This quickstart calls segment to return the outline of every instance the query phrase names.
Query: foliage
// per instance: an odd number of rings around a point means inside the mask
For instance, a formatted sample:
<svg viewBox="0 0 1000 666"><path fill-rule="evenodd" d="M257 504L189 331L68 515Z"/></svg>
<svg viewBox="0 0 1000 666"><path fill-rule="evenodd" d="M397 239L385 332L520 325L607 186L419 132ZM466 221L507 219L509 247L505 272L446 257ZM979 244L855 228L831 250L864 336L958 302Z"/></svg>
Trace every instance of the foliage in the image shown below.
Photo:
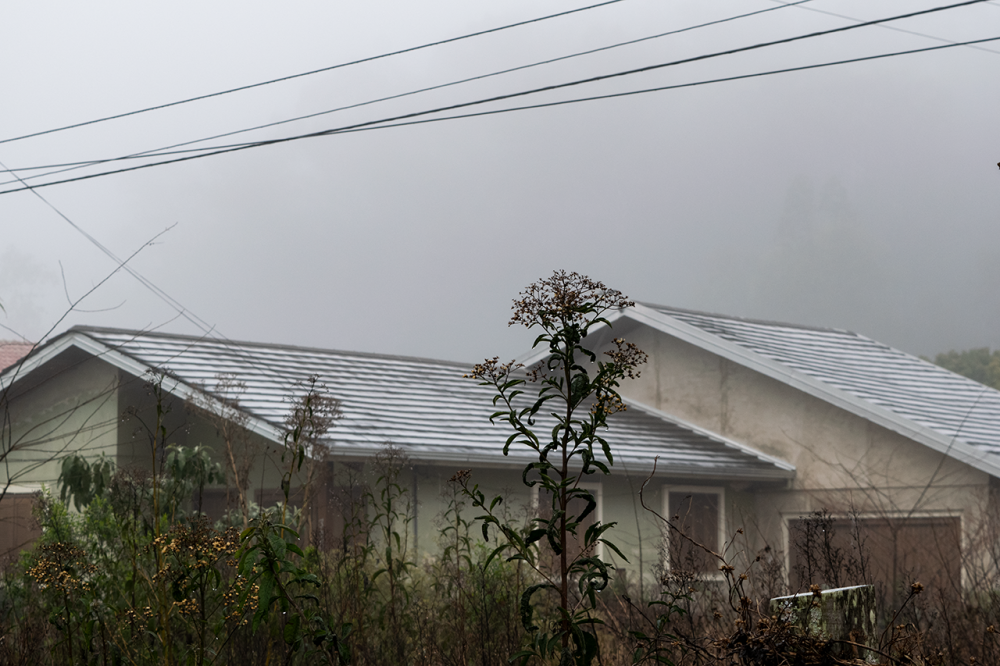
<svg viewBox="0 0 1000 666"><path fill-rule="evenodd" d="M602 545L628 561L604 534L615 525L595 522L579 534L586 518L596 509L596 498L581 483L597 470L607 475L614 456L602 433L610 415L626 408L616 390L621 378L637 376L636 367L646 361L646 354L620 338L602 361L582 344L593 326L611 324L603 315L609 310L635 305L619 292L579 274L560 271L532 285L515 300L511 323L541 330L533 346L546 345L549 356L525 375L518 363L500 364L496 357L476 366L470 376L495 389L493 404L501 408L491 416L491 422L501 418L513 431L502 450L506 456L513 444L526 446L538 455L523 471L523 483L549 502L549 514L534 518L530 529L521 532L508 526L495 512L503 496L487 499L465 472L456 477L466 489L473 505L484 512L481 516L483 538L489 542L490 527L503 538L490 557L506 553L510 561L524 561L538 577L521 595L521 620L529 636L525 647L511 658L525 664L532 658L566 664L590 665L599 652L597 594L608 586L613 567L597 554ZM554 613L535 621L535 613L543 603L535 597L555 596ZM556 421L550 432L538 434L534 425L539 412L550 414ZM551 570L544 565L536 544L544 539L557 559ZM527 402L524 388L530 382L538 386L535 397ZM584 365L598 363L594 377ZM580 543L579 551L573 552L574 540Z"/></svg>
<svg viewBox="0 0 1000 666"><path fill-rule="evenodd" d="M964 351L951 351L937 354L933 360L935 364L988 386L1000 390L1000 350L995 350L991 353L990 348L977 348Z"/></svg>
<svg viewBox="0 0 1000 666"><path fill-rule="evenodd" d="M281 521L285 521L290 501L291 486L296 474L300 472L307 461L306 478L303 490L302 508L304 512L310 505L312 486L315 475L315 461L323 459L322 439L340 416L340 406L338 401L329 395L318 377L314 375L298 385L302 393L291 405L291 410L286 420L286 431L281 461L287 464L281 482L281 488L284 498L281 513Z"/></svg>
<svg viewBox="0 0 1000 666"><path fill-rule="evenodd" d="M38 506L38 516L44 530L33 552L23 554L19 575L6 579L4 587L9 604L26 604L21 611L37 609L46 613L54 634L50 647L61 663L124 662L137 663L212 663L219 657L218 648L241 624L240 610L233 604L243 583L233 575L233 560L238 544L235 530L217 532L202 517L175 524L156 537L148 514L149 486L144 479L137 481L120 471L115 473L104 495L93 498L77 515L69 512L63 503L45 495Z"/></svg>
<svg viewBox="0 0 1000 666"><path fill-rule="evenodd" d="M60 500L65 502L71 497L76 511L89 504L94 498L102 496L110 484L111 478L115 468L113 461L102 454L99 458L92 463L83 456L76 454L65 457L61 464L61 471L59 479L60 491Z"/></svg>
<svg viewBox="0 0 1000 666"><path fill-rule="evenodd" d="M236 510L239 514L243 529L247 528L252 517L250 494L250 474L261 448L253 442L248 430L249 414L240 407L239 400L246 390L246 384L230 373L219 373L216 378L213 392L217 399L196 398L188 405L191 412L204 418L214 425L220 438L226 463L226 485L235 491L238 506Z"/></svg>
<svg viewBox="0 0 1000 666"><path fill-rule="evenodd" d="M239 552L238 574L246 581L239 598L240 608L245 609L253 596L252 606L255 607L251 628L256 631L263 620L269 617L273 607L280 608L282 614L288 616L281 633L283 640L290 646L292 654L301 652L306 659L313 654L321 655L330 664L349 663L349 650L332 627L329 616L317 608L319 600L311 590L319 586L318 578L298 564L292 556L297 555L300 560L306 555L293 541L299 535L286 525L275 523L266 514L257 518L240 536L242 546ZM345 624L340 629L341 635L347 635L351 625Z"/></svg>

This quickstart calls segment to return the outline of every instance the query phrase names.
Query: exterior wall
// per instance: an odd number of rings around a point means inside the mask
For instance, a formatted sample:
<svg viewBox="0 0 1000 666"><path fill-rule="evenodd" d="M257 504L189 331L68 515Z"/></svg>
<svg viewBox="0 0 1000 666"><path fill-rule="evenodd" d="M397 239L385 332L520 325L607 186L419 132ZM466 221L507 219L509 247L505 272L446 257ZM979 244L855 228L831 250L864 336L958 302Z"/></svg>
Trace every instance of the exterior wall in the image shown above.
<svg viewBox="0 0 1000 666"><path fill-rule="evenodd" d="M218 417L175 396L166 393L162 394L160 423L165 430L165 448L162 434L157 436L157 460L162 464L170 446L204 446L210 449L213 462L220 464L232 487L227 494L223 484L208 488L205 496L211 496L205 511L215 518L227 509L237 510L239 505L224 434L220 428ZM157 398L150 388L147 379L126 376L121 380L120 401L126 406L118 425L117 463L119 467L134 467L151 471L153 456L151 438L157 427ZM252 461L246 472L250 501L270 507L279 499L281 480L289 463L281 461L282 445L241 428L231 427L229 431L236 466L240 471L249 457ZM295 474L298 485L305 484L304 475Z"/></svg>
<svg viewBox="0 0 1000 666"><path fill-rule="evenodd" d="M647 583L652 580L662 564L663 531L660 519L642 507L638 492L646 478L646 474L636 475L612 466L610 476L593 475L587 482L599 496L598 518L604 523L618 523L606 535L629 560L623 562L608 548L601 555L619 569L619 575L635 583L641 570ZM445 513L452 501L465 502L461 518L471 522L481 511L474 509L455 484L448 482L459 468L416 463L406 468L400 479L410 498L416 498L416 519L411 522L409 532L410 544L416 543L415 555L419 563L430 562L444 546ZM536 512L536 495L521 483L521 469L481 467L472 469L472 483L478 484L488 500L500 493L505 499L501 507L514 525L525 524ZM664 488L678 485L691 486L691 481L663 476L649 484L645 491L646 505L661 512ZM729 535L736 527L730 517L737 515L732 503L744 499L740 491L730 486L724 494L727 503L723 511L723 531ZM359 477L370 484L375 477L368 461ZM480 525L472 524L469 535L481 541Z"/></svg>
<svg viewBox="0 0 1000 666"><path fill-rule="evenodd" d="M3 432L3 449L0 453L7 456L0 471L0 483L11 483L10 492L32 492L44 486L55 489L60 472L61 458L68 453L77 452L96 457L101 454L114 456L116 452L119 415L118 387L119 379L117 369L101 360L71 349L42 368L22 378L11 389L8 403L0 406L9 416L10 427Z"/></svg>
<svg viewBox="0 0 1000 666"><path fill-rule="evenodd" d="M653 407L795 465L797 472L790 488L771 489L758 488L744 496L730 517L730 526L737 513L744 515L759 549L767 546L788 553L787 521L824 508L840 516L854 510L867 517L956 516L962 519L964 552L973 552L973 544L987 530L991 478L985 473L887 429L766 376L643 325L625 320L615 325L613 335L624 337L650 354L639 380L623 382L620 391L624 397ZM596 336L593 348L604 348L609 333Z"/></svg>
<svg viewBox="0 0 1000 666"><path fill-rule="evenodd" d="M604 523L617 522L617 526L606 535L630 561L622 562L607 548L602 556L614 563L629 580L635 580L638 571L643 570L649 579L660 565L662 535L658 519L640 506L638 491L645 477L629 476L624 470L612 468L612 475L605 477L588 479L588 488L599 484L599 501L598 516ZM408 548L419 563L425 564L433 560L445 545L444 541L451 537L444 532L447 520L454 521L454 515L445 516L450 506L457 502L465 503L460 512L462 519L471 523L469 534L474 540L481 541L481 526L472 520L482 512L474 508L457 485L449 482L460 467L418 463L405 465L398 482L407 494L407 499L416 510L408 529ZM505 500L497 509L503 511L513 525L524 525L536 512L536 494L521 483L521 470L507 467L481 467L472 469L471 483L477 484L489 500L499 493ZM378 473L373 470L372 459L357 463L336 462L336 485L343 487L351 482L358 485L374 484ZM662 483L650 485L646 492L647 503L658 510L662 502ZM368 505L369 518L375 508Z"/></svg>
<svg viewBox="0 0 1000 666"><path fill-rule="evenodd" d="M7 465L0 466L0 491L10 482L0 509L0 554L28 543L39 533L31 512L33 493L44 487L57 492L62 460L68 454L80 454L91 460L103 454L112 458L118 468L152 469L151 437L157 428L157 402L144 377L135 377L74 348L13 384L6 407L10 424L2 438ZM201 444L211 448L213 460L228 470L230 465L222 437L212 420L180 399L165 393L161 405L167 445L192 446ZM281 446L251 433L243 433L236 445L235 457L240 464L249 454L255 458L248 475L252 500L269 506L277 502L285 464L281 460ZM238 509L237 494L221 485L205 489L205 509L216 518L228 508ZM163 461L167 452L158 436L158 460ZM299 486L305 481L297 474Z"/></svg>
<svg viewBox="0 0 1000 666"><path fill-rule="evenodd" d="M8 556L32 541L41 532L32 514L33 495L44 487L55 490L61 470L61 459L66 453L79 451L89 456L114 455L118 416L118 375L116 369L103 361L70 351L60 356L47 366L25 376L6 393L0 405L6 426L0 435L0 494L0 557Z"/></svg>

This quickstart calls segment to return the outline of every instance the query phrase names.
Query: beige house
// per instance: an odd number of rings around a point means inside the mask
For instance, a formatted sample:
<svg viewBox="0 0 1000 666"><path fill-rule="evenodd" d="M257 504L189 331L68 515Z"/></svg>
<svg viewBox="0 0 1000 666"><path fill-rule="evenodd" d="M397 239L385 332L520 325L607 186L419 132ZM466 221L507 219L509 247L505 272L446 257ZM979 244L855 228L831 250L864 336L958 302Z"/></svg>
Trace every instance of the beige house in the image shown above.
<svg viewBox="0 0 1000 666"><path fill-rule="evenodd" d="M0 377L9 427L5 434L4 506L18 519L7 522L1 544L6 551L21 546L30 536L25 509L33 492L57 485L62 457L70 453L111 457L118 467L150 468L158 400L168 440L162 444L209 445L224 468L233 471L223 422L237 422L227 438L236 441L236 466L248 481L251 500L269 506L280 498L281 456L289 415L313 378L326 394L338 400L339 416L310 460L314 474L307 529L319 541L334 545L341 536L345 498L355 498L367 464L390 444L407 456L402 482L415 509L409 529L418 558L437 552L441 517L453 487L448 480L460 469L473 469L473 480L489 493L504 492L512 520L525 520L537 500L521 482L521 471L532 459L528 450L512 449L508 457L501 452L509 431L490 422L492 391L463 376L471 364L107 329L74 328L49 342ZM648 496L658 507L666 488L728 484L756 490L784 488L795 473L792 465L653 410L635 405L616 419L609 437L616 456L613 475L591 483L599 502L596 519L621 523L615 540L631 561L623 568L651 570L660 560L660 529L655 518L638 507L637 490L660 462ZM216 517L237 506L232 482L229 488L209 488L199 498L203 510ZM159 377L159 398L150 383L151 375ZM552 428L543 416L538 428Z"/></svg>
<svg viewBox="0 0 1000 666"><path fill-rule="evenodd" d="M822 509L831 513L825 528L837 531L834 543L848 559L862 540L873 578L900 583L920 579L939 588L957 589L997 577L998 518L995 495L1000 472L1000 392L860 335L846 331L751 320L642 304L612 316L613 335L627 338L649 353L651 361L640 379L621 387L625 397L794 466L796 473L785 488L758 488L740 493L738 501L721 501L723 488L739 493L741 486L719 484L720 506L726 506L725 535L741 527L755 539L754 546L782 553L793 586L824 580L815 570L804 581L806 560L795 544L824 535L804 535L802 518ZM612 331L604 330L595 337L595 349L608 344Z"/></svg>
<svg viewBox="0 0 1000 666"><path fill-rule="evenodd" d="M639 305L611 316L613 327L591 334L596 349L620 336L636 343L651 356L639 379L621 386L631 409L613 417L608 438L617 456L611 474L591 482L599 503L597 519L618 522L614 538L630 561L621 568L651 572L660 567L711 575L716 565L673 538L666 549L659 520L639 506L637 494L645 482L645 501L702 543L731 557L765 555L794 585L837 582L809 552L818 540L849 558L860 538L868 555L866 575L896 583L917 575L933 587L959 589L977 576L993 575L993 489L1000 474L1000 393L857 334ZM3 434L7 489L0 510L23 519L23 506L34 490L56 484L60 456L71 451L111 456L119 466L149 466L149 442L143 428L156 409L146 385L151 371L159 370L172 443L211 446L220 462L227 464L221 415L239 423L240 446L254 455L247 468L253 500L267 505L276 499L287 415L312 376L339 402L340 415L314 456L318 472L310 514L313 537L336 544L344 497L354 497L347 483L388 442L406 454L405 485L415 509L410 531L417 553L424 558L437 550L441 515L455 470L468 467L487 492L505 492L512 514L530 515L535 499L519 480L529 452L500 453L508 432L489 423L491 391L463 377L467 364L131 331L76 327L57 337L0 376L8 425ZM233 506L233 489L215 488L209 492L203 508L216 515ZM0 547L15 548L29 535L8 520ZM818 522L810 514L823 509L830 513Z"/></svg>

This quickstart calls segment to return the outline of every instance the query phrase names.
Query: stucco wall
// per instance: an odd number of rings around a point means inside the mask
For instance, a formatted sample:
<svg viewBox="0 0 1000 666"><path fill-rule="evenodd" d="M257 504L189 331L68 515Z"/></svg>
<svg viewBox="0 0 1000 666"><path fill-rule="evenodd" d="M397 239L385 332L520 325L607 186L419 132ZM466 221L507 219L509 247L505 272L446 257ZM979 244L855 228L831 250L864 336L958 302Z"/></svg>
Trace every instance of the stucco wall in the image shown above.
<svg viewBox="0 0 1000 666"><path fill-rule="evenodd" d="M662 538L661 522L651 513L642 508L638 494L646 475L630 474L620 467L612 467L611 476L596 475L587 479L587 485L600 499L598 518L605 523L616 522L615 528L606 535L629 560L624 563L609 548L603 551L604 559L615 564L629 580L635 581L640 570L644 571L647 581L651 580L660 563ZM471 504L449 480L459 467L418 464L407 466L400 478L400 485L406 489L410 500L416 499L416 520L411 523L409 531L410 544L416 543L415 555L420 563L427 563L439 553L444 545L445 512L453 499L464 503L462 518L470 522L482 511L473 508ZM512 524L523 525L535 513L533 492L521 483L521 470L498 467L472 468L472 478L489 499L501 493L505 501L497 509L505 512ZM645 491L646 503L659 512L662 507L665 478L650 484ZM469 532L474 539L481 540L480 524L473 524ZM369 483L375 483L369 460L363 478ZM728 506L724 511L727 518L732 511ZM731 495L728 491L725 498L729 501Z"/></svg>
<svg viewBox="0 0 1000 666"><path fill-rule="evenodd" d="M92 457L104 454L114 457L116 451L119 413L117 369L100 359L91 357L75 350L69 350L44 367L20 379L11 390L9 403L3 406L9 413L10 430L2 434L8 465L0 467L0 483L9 481L19 490L38 490L43 484L54 490L60 473L61 458L67 453L76 452Z"/></svg>
<svg viewBox="0 0 1000 666"><path fill-rule="evenodd" d="M225 438L217 419L203 409L192 405L180 398L164 392L160 400L160 421L165 432L157 435L158 459L162 462L169 446L206 446L211 452L212 460L221 465L231 484L235 488ZM152 465L151 435L158 429L157 398L148 383L148 378L134 378L123 373L120 391L120 402L125 408L119 421L117 454L119 467L129 466L150 470ZM275 500L275 490L280 488L282 478L291 463L291 458L285 461L280 460L283 446L254 433L229 426L229 434L238 471L246 475L251 500L270 506ZM238 502L235 490L230 491L228 504L230 509L238 509ZM293 487L304 482L303 474L295 473ZM243 469L248 458L251 462L248 469ZM209 490L220 490L218 486Z"/></svg>
<svg viewBox="0 0 1000 666"><path fill-rule="evenodd" d="M885 428L771 378L641 324L627 321L616 324L612 333L635 343L650 355L639 380L623 382L620 391L626 397L725 436L796 466L796 476L789 488L775 489L758 488L747 494L730 516L731 527L737 513L745 516L746 528L756 533L756 545L787 549L786 519L824 508L841 515L852 509L864 515L945 515L961 517L967 544L980 528L989 499L989 475ZM608 331L593 337L594 348L607 346Z"/></svg>

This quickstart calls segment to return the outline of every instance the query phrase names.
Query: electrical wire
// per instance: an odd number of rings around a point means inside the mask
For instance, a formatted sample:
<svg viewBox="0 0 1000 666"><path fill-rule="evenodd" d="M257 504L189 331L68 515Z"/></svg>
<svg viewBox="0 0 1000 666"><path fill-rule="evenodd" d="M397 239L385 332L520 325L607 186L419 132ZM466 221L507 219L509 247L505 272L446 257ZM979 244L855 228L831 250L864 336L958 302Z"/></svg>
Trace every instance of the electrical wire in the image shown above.
<svg viewBox="0 0 1000 666"><path fill-rule="evenodd" d="M625 0L605 0L604 2L553 14L424 44L395 51L286 76L163 104L69 125L0 140L0 144L8 143L105 122L221 96L330 71L355 65L387 58L502 31L618 3Z"/></svg>
<svg viewBox="0 0 1000 666"><path fill-rule="evenodd" d="M508 107L501 109L380 125L372 127L363 127L332 131L330 135L385 129L445 121L479 117L519 111L531 110L652 93L748 79L780 74L796 72L913 54L991 42L1000 41L1000 36L980 39L875 55L753 73L636 90L515 107Z"/></svg>
<svg viewBox="0 0 1000 666"><path fill-rule="evenodd" d="M280 370L276 370L265 360L258 359L241 345L221 334L216 328L195 314L157 285L137 271L128 263L138 252L123 260L75 222L41 194L35 191L35 187L24 182L24 187L27 189L99 250L118 265L113 272L74 303L43 337L48 337L60 322L64 320L79 302L120 270L124 270L155 296L161 300L182 317L201 331L203 335L190 343L189 347L205 339L211 339L221 343L252 366L273 377L287 386L294 386L295 382L287 378ZM168 228L142 246L144 248L169 229ZM204 391L209 392L206 386Z"/></svg>
<svg viewBox="0 0 1000 666"><path fill-rule="evenodd" d="M311 138L374 128L392 123L396 126L416 124L398 122L418 117L580 85L664 68L811 38L847 31L878 24L980 3L987 0L966 0L958 3L855 24L757 44L609 74L466 102L325 130L287 137L203 149L212 151L189 156L38 184L30 187L44 187L195 159L253 148ZM699 82L569 100L451 117L447 119L488 115L532 108L539 108L640 94L676 88L707 84L850 63L988 42L998 38L989 38L937 46L799 67L787 68L760 73L715 79ZM21 191L28 187L0 190L0 195Z"/></svg>
<svg viewBox="0 0 1000 666"><path fill-rule="evenodd" d="M154 155L180 154L184 152L196 152L207 149L197 149L190 151L164 152L195 144L277 126L392 100L523 70L639 43L695 30L806 3L813 0L797 0L796 2L784 3L772 7L622 42L558 57L410 91L300 116L184 142L114 158L19 168L8 170L20 172L35 170L50 169L48 173L26 176L24 180L33 180L109 162L131 159L140 159ZM0 181L0 187L17 181Z"/></svg>
<svg viewBox="0 0 1000 666"><path fill-rule="evenodd" d="M889 25L880 25L884 29L934 40L944 43L956 43L951 40L946 39L929 34ZM859 22L863 20L814 7L801 7L801 9L842 19ZM797 6L804 3L798 2L785 2L782 0L771 0L783 7ZM969 47L981 51L1000 55L1000 51L985 48L976 46ZM985 4L995 4L989 1Z"/></svg>

